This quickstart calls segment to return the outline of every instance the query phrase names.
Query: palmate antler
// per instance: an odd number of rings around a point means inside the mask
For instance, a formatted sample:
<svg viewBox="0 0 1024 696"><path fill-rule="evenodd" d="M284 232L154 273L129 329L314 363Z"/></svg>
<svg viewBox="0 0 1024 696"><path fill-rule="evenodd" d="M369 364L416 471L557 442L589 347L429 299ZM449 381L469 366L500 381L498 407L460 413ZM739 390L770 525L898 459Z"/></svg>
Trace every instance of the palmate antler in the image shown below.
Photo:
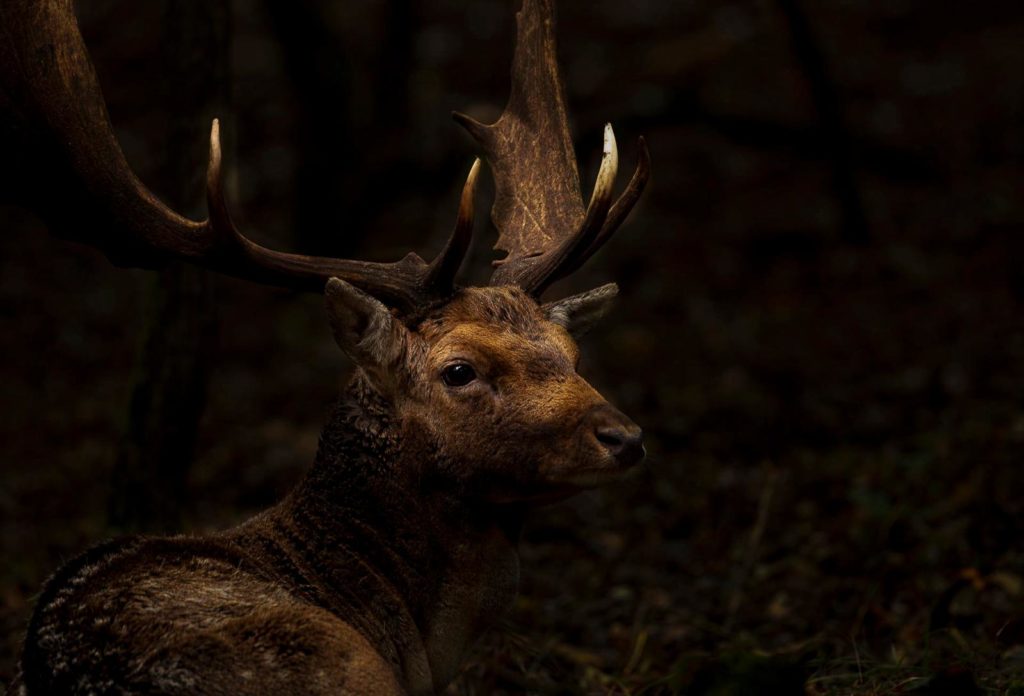
<svg viewBox="0 0 1024 696"><path fill-rule="evenodd" d="M96 246L118 265L154 268L175 257L227 275L294 289L321 291L329 277L340 277L405 314L452 294L455 276L469 246L473 220L473 198L480 162L474 163L464 187L454 231L441 253L429 264L413 253L391 264L283 253L262 247L247 238L232 224L223 193L218 122L213 123L207 183L209 218L202 222L187 219L162 203L133 174L114 135L102 94L69 0L0 0L0 143L18 200L38 213L56 235ZM589 204L584 209L556 60L552 0L525 0L518 16L518 36L513 66L511 95L503 116L490 127L456 114L480 145L493 172L498 190L491 215L500 233L496 248L508 252L491 278L491 285L515 284L538 297L552 282L574 271L606 242L634 207L649 177L649 154L641 137L637 170L617 202L610 204L619 158L611 126L605 128L604 155Z"/></svg>
<svg viewBox="0 0 1024 696"><path fill-rule="evenodd" d="M498 121L488 126L456 112L455 118L477 141L492 172L497 190L491 216L500 234L495 248L508 252L491 277L491 285L517 285L537 297L553 282L576 270L610 238L636 203L650 176L649 154L643 138L639 139L639 160L632 179L614 205L610 204L618 165L617 144L610 124L605 127L603 156L589 204L584 207L557 62L554 28L553 0L524 0L522 10L517 14L518 29L509 102Z"/></svg>
<svg viewBox="0 0 1024 696"><path fill-rule="evenodd" d="M99 84L75 19L71 0L0 0L0 110L0 145L5 151L6 167L31 181L23 182L21 201L40 215L56 235L97 246L118 266L155 267L174 257L214 271L267 284L303 290L321 291L331 276L345 280L405 313L452 293L455 275L469 246L473 220L473 195L480 162L473 165L463 190L456 226L443 251L429 265L414 253L393 264L289 254L267 249L245 238L232 223L225 201L221 173L221 153L218 122L212 124L207 187L209 218L201 222L189 220L166 206L139 181L129 166L114 135Z"/></svg>

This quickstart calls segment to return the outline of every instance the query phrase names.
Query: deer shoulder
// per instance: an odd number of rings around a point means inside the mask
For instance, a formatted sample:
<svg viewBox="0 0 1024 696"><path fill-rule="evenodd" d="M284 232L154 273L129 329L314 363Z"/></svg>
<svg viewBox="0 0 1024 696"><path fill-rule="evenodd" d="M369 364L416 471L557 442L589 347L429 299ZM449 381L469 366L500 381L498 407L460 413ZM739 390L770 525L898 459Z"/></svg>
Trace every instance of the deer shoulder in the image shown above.
<svg viewBox="0 0 1024 696"><path fill-rule="evenodd" d="M32 693L291 694L335 694L339 693L404 694L393 667L356 629L331 612L293 594L231 544L220 540L180 537L168 539L133 539L105 544L76 559L52 577L37 603L22 661L23 679Z"/></svg>

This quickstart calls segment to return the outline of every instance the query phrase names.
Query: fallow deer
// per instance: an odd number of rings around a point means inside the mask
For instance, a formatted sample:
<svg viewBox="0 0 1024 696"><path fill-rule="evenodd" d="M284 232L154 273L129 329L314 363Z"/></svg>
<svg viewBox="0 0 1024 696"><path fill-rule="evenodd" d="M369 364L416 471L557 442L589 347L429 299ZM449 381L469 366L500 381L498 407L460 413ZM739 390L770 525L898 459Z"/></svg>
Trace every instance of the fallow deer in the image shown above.
<svg viewBox="0 0 1024 696"><path fill-rule="evenodd" d="M135 178L119 148L69 0L2 0L0 69L6 136L17 135L27 168L45 166L53 186L27 201L56 232L96 246L121 265L152 266L172 257L252 281L323 293L335 341L357 367L324 431L309 475L281 503L230 530L202 536L132 537L98 545L51 576L36 604L24 645L18 693L429 694L441 689L457 674L466 646L514 597L518 580L517 536L527 509L620 477L644 457L640 429L577 374L577 339L605 312L617 289L612 285L543 305L537 299L550 284L579 268L621 225L649 179L649 156L641 138L637 170L615 204L611 202L619 155L610 125L592 197L584 208L555 57L552 0L525 0L518 21L510 101L493 126L455 115L476 141L496 181L492 218L500 234L495 248L506 252L486 287L458 287L454 280L469 244L479 159L469 171L452 236L431 264L414 254L389 264L289 255L257 246L235 229L225 204L218 125L213 123L207 183L209 219L194 223L164 206ZM87 223L70 230L55 193L77 209Z"/></svg>

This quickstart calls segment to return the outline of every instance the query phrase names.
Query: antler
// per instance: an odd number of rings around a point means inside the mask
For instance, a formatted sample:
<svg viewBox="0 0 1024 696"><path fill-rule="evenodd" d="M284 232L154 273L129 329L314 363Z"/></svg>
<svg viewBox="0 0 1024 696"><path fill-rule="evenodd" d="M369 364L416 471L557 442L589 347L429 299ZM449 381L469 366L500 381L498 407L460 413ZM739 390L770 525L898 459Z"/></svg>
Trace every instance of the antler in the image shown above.
<svg viewBox="0 0 1024 696"><path fill-rule="evenodd" d="M515 284L538 297L552 282L576 270L610 238L636 203L650 176L650 156L643 138L639 139L639 161L630 183L614 205L610 205L618 163L617 144L610 124L605 126L603 156L590 201L584 208L563 96L564 91L558 69L554 33L553 0L525 0L517 17L518 29L509 102L499 120L488 127L458 112L453 116L476 139L495 177L496 195L491 216L500 234L495 248L508 252L491 277L491 285Z"/></svg>
<svg viewBox="0 0 1024 696"><path fill-rule="evenodd" d="M173 257L222 273L262 283L302 290L322 291L329 277L339 277L405 313L453 291L455 276L468 248L473 224L473 197L480 161L474 163L464 187L455 229L441 253L429 265L413 252L393 264L287 254L265 248L244 237L233 224L225 201L221 174L222 162L218 121L213 120L207 181L208 219L197 223L168 208L139 181L130 168L115 137L96 76L73 13L71 0L3 0L0 4L0 108L0 140L7 151L17 153L10 167L21 181L21 200L42 217L56 234L98 247L117 265L156 267Z"/></svg>

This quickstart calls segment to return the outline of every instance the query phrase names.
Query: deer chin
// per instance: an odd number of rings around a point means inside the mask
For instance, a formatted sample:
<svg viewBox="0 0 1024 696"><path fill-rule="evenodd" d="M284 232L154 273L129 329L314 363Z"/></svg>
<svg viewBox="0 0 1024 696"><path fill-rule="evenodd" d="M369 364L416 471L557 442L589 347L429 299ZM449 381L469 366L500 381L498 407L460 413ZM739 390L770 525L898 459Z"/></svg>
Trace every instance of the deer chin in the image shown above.
<svg viewBox="0 0 1024 696"><path fill-rule="evenodd" d="M559 480L559 484L574 487L580 490L596 488L623 480L639 469L639 465L635 464L625 468L614 467L610 468L591 468L570 473Z"/></svg>
<svg viewBox="0 0 1024 696"><path fill-rule="evenodd" d="M588 482L585 477L578 479L574 472L565 468L560 471L552 471L543 473L529 481L521 481L516 485L505 485L498 489L492 489L483 496L489 504L500 505L512 505L543 506L563 501L600 484ZM608 477L608 481L614 480Z"/></svg>
<svg viewBox="0 0 1024 696"><path fill-rule="evenodd" d="M523 492L519 495L497 495L488 497L488 502L497 505L508 505L523 504L531 506L543 506L563 501L583 491L585 487L562 483L548 485L530 492Z"/></svg>
<svg viewBox="0 0 1024 696"><path fill-rule="evenodd" d="M592 489L620 481L629 477L639 471L644 455L624 461L606 454L599 458L598 462L578 467L562 472L551 480L552 485L571 487L581 490Z"/></svg>

